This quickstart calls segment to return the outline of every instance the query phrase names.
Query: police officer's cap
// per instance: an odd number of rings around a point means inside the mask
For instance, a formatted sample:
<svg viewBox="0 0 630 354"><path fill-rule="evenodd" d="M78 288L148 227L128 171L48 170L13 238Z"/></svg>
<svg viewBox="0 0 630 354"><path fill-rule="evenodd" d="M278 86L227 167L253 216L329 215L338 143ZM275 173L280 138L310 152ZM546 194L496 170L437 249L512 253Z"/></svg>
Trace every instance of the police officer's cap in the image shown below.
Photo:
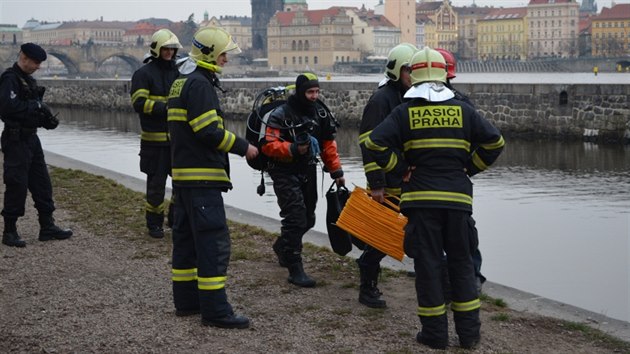
<svg viewBox="0 0 630 354"><path fill-rule="evenodd" d="M21 52L23 53L29 58L33 60L38 62L42 62L46 60L47 56L47 55L44 49L38 45L33 43L25 43L21 45Z"/></svg>

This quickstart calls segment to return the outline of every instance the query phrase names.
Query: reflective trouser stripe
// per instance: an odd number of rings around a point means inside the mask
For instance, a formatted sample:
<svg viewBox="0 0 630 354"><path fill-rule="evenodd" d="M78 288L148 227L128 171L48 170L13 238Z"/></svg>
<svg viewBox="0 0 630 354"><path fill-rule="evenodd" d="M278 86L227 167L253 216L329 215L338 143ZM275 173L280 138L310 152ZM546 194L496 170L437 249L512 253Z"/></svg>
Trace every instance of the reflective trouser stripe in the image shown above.
<svg viewBox="0 0 630 354"><path fill-rule="evenodd" d="M461 312L463 312L472 311L480 308L481 304L480 299L478 298L471 301L465 302L458 302L452 301L451 306L452 311Z"/></svg>
<svg viewBox="0 0 630 354"><path fill-rule="evenodd" d="M197 280L197 268L191 268L189 269L172 269L172 281L176 282L191 281Z"/></svg>
<svg viewBox="0 0 630 354"><path fill-rule="evenodd" d="M417 309L417 315L420 316L430 317L433 316L440 316L446 313L446 308L445 303L441 305L436 307L420 307L420 305Z"/></svg>
<svg viewBox="0 0 630 354"><path fill-rule="evenodd" d="M198 280L198 288L201 290L217 290L221 289L225 287L225 282L228 278L225 276L221 276L219 277L199 277Z"/></svg>
<svg viewBox="0 0 630 354"><path fill-rule="evenodd" d="M164 212L165 206L165 202L164 202L157 206L154 206L150 204L147 202L145 202L145 209L148 213L149 212L157 214L161 214Z"/></svg>

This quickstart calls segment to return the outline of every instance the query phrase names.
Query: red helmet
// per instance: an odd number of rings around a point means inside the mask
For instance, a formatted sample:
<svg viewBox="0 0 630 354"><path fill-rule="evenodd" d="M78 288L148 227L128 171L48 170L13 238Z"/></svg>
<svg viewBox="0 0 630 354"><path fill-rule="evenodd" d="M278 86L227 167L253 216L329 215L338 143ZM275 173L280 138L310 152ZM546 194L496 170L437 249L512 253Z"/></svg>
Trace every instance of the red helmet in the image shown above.
<svg viewBox="0 0 630 354"><path fill-rule="evenodd" d="M435 48L435 50L439 52L444 58L446 62L447 66L447 79L451 79L456 77L455 72L456 74L456 60L453 54L449 51L445 49L439 48Z"/></svg>

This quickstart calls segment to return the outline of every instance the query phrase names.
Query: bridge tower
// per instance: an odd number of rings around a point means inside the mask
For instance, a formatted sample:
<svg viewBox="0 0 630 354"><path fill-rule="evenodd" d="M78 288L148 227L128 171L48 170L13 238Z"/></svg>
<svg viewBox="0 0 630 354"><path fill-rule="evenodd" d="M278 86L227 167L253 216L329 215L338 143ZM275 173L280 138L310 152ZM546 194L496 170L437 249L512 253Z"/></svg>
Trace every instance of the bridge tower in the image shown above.
<svg viewBox="0 0 630 354"><path fill-rule="evenodd" d="M252 16L252 47L260 57L267 57L267 27L271 18L278 11L283 11L284 4L284 0L251 0Z"/></svg>

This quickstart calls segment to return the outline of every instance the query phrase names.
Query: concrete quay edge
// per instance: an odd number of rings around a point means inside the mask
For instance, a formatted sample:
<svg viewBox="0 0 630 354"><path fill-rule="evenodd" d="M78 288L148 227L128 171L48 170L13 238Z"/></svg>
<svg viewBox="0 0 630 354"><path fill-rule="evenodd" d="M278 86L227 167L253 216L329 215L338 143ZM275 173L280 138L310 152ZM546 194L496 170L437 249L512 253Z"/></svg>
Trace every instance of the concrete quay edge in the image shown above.
<svg viewBox="0 0 630 354"><path fill-rule="evenodd" d="M527 312L574 322L582 323L625 341L630 342L630 323L608 317L600 314L523 291L488 281L484 284L483 292L494 298L503 299L512 310ZM116 172L47 151L45 155L48 164L56 167L79 170L112 179L132 190L145 193L145 181L141 179ZM230 206L225 204L227 218L234 221L256 226L270 232L277 232L280 228L280 221L275 219ZM330 248L328 235L311 229L304 237L304 241L319 246ZM382 262L383 266L396 270L413 270L413 263L411 259L405 258L401 263L387 256ZM360 252L355 248L347 256L355 259L360 256Z"/></svg>

